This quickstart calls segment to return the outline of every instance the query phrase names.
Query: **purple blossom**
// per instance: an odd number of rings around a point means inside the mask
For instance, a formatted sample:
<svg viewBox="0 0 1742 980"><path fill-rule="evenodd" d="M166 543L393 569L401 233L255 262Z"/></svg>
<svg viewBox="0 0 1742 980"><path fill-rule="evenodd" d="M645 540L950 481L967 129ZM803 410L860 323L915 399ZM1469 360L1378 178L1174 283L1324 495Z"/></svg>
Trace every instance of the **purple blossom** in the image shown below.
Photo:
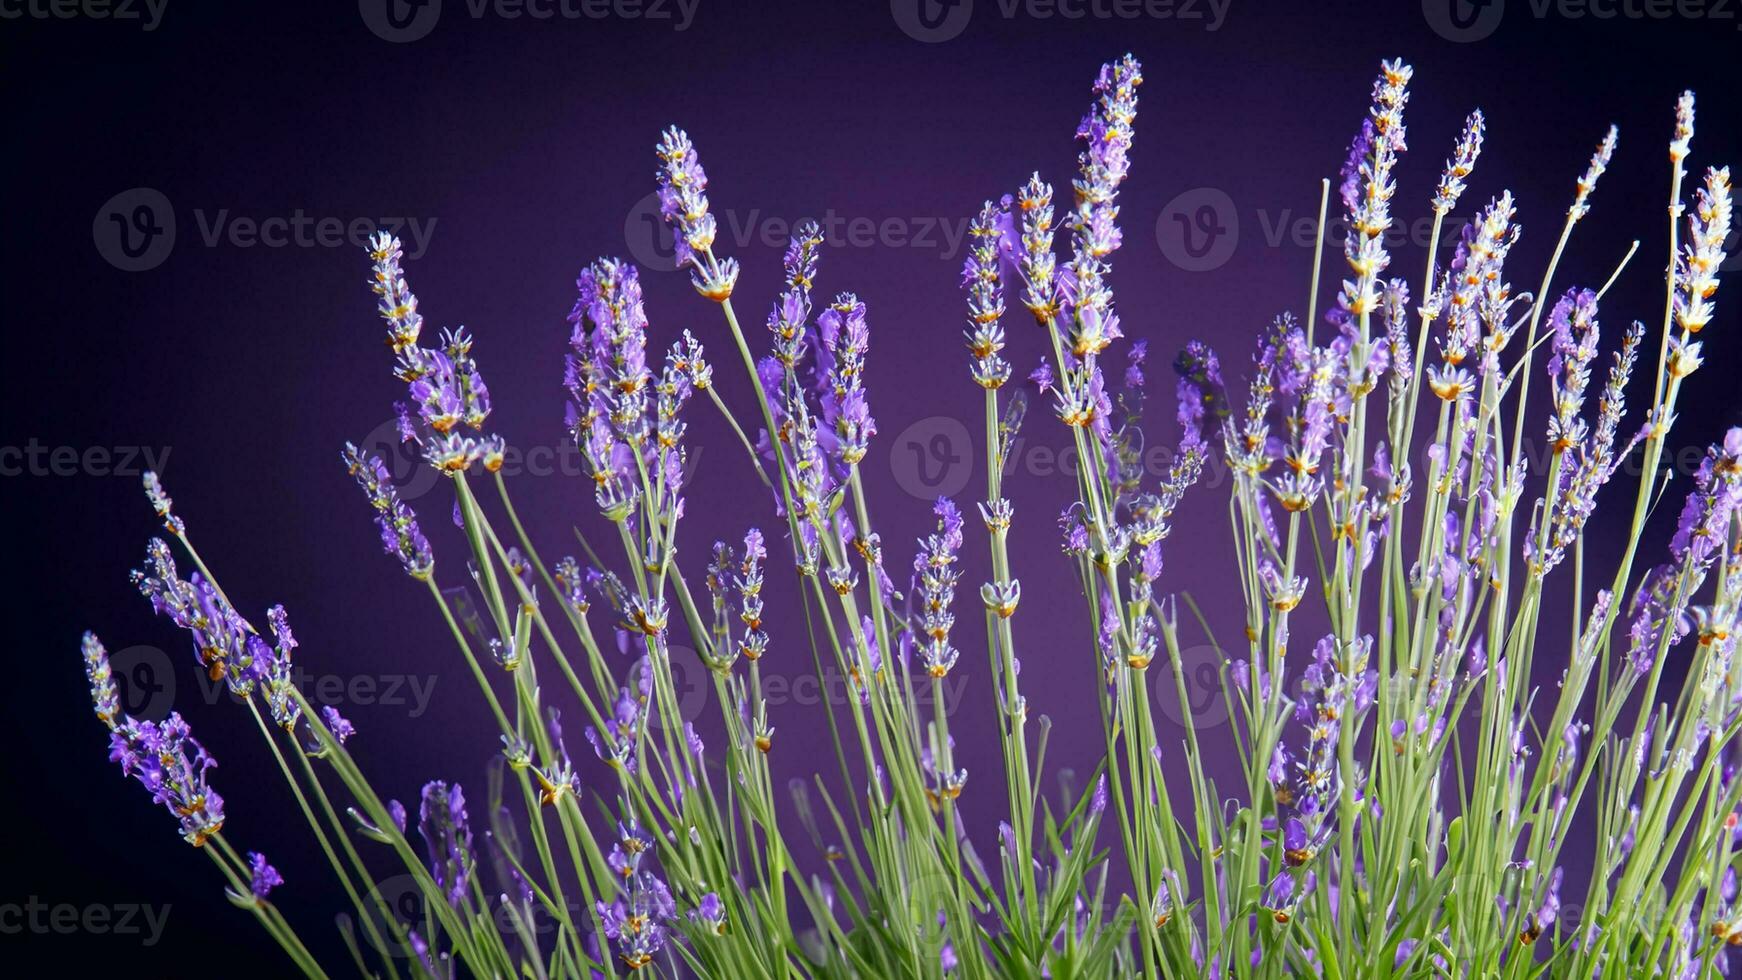
<svg viewBox="0 0 1742 980"><path fill-rule="evenodd" d="M248 852L251 878L250 890L256 899L265 900L273 889L283 884L283 880L279 873L267 860L264 855L257 852Z"/></svg>

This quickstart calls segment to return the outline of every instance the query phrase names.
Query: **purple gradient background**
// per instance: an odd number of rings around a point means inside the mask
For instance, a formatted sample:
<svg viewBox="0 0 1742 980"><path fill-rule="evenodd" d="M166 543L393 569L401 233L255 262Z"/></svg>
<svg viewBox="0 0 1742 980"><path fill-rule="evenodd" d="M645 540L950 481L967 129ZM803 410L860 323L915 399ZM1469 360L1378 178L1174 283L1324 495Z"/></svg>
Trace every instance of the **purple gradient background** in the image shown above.
<svg viewBox="0 0 1742 980"><path fill-rule="evenodd" d="M1283 308L1303 312L1312 249L1266 241L1269 226L1310 216L1361 115L1379 58L1401 54L1417 67L1396 211L1417 220L1465 111L1486 109L1490 139L1459 217L1506 186L1517 192L1525 235L1512 260L1516 287L1533 289L1589 152L1610 120L1621 125L1621 147L1554 285L1599 284L1634 237L1642 249L1603 305L1608 344L1628 319L1661 317L1667 142L1675 93L1692 86L1701 98L1692 166L1742 161L1737 21L1538 19L1518 0L1492 38L1462 45L1436 35L1418 4L1234 4L1217 32L1180 20L1005 20L988 0L953 41L921 44L900 30L888 3L702 2L688 31L640 20L474 20L456 0L426 39L390 45L368 31L355 4L171 5L153 33L115 22L27 20L0 23L12 47L1 68L16 116L5 253L11 362L0 445L169 447L163 475L207 560L248 617L285 603L308 670L342 675L435 675L426 716L399 705L342 705L361 731L353 746L381 793L411 799L425 778L459 779L482 801L484 767L496 749L488 718L426 597L385 558L336 450L385 423L396 390L357 248L206 247L195 215L436 218L426 254L407 265L430 327L467 324L498 403L490 424L518 447L561 445L561 361L576 270L598 254L624 254L635 208L652 189L652 142L668 121L685 125L702 152L725 245L745 265L736 303L753 339L779 279L778 248L734 240L741 222L811 215L958 222L1038 168L1062 190L1073 172L1073 131L1098 63L1131 49L1147 70L1114 280L1127 333L1152 344L1151 442L1172 442L1170 356L1189 337L1216 344L1231 376L1241 373L1255 331ZM184 641L127 584L154 524L134 476L0 477L13 548L10 622L22 624L3 713L9 854L0 865L0 903L172 903L161 944L116 935L5 935L71 973L124 964L143 977L288 969L162 815L108 765L77 662L77 632L95 628L114 651L142 643L168 652L178 707L218 758L233 842L267 851L287 878L280 906L335 968L345 963L329 924L343 901L243 711L202 697ZM891 568L904 568L930 511L913 493L917 452L899 437L960 419L974 436L965 508L983 491L980 403L961 345L960 251L934 246L837 244L824 252L820 290L854 289L871 308L870 392L881 432L864 467ZM1030 708L1054 719L1047 785L1065 768L1089 772L1101 751L1086 630L1052 522L1072 483L1020 472L1008 484L1018 512L1012 556L1027 599L1016 622ZM985 854L1004 803L974 588L987 574L984 537L969 535L959 628L966 696L951 721L970 779L964 817ZM698 404L689 444L701 448L680 543L694 583L712 540L779 524L725 427ZM1226 643L1238 632L1222 486L1190 494L1167 546L1166 590L1192 589ZM139 274L116 270L93 247L92 218L111 196L138 185L159 189L175 206L178 242L165 263ZM1157 220L1176 193L1218 187L1236 204L1240 240L1227 264L1205 274L1178 269L1157 246ZM1721 292L1704 370L1693 378L1674 445L1698 447L1741 419L1733 379L1742 362L1733 285ZM749 418L755 410L717 312L675 274L647 274L648 311L660 343L687 327L711 347L723 396ZM605 542L587 487L574 477L522 475L514 495L547 560L571 550L571 525ZM821 706L774 705L775 766L782 778L833 772ZM766 669L790 679L811 673L796 592L776 545ZM418 499L448 587L464 576L445 487ZM1592 569L1611 567L1633 491L1630 480L1607 495L1588 550ZM1041 337L1013 314L1012 358L1024 371L1040 355ZM1036 403L1025 442L1058 450L1069 441ZM1226 726L1203 733L1214 772L1236 773ZM1419 282L1422 252L1398 248L1392 271ZM1666 537L1658 514L1641 559L1654 560ZM717 713L705 704L702 730L717 740ZM1161 714L1170 752L1184 730ZM1333 241L1326 283L1342 273Z"/></svg>

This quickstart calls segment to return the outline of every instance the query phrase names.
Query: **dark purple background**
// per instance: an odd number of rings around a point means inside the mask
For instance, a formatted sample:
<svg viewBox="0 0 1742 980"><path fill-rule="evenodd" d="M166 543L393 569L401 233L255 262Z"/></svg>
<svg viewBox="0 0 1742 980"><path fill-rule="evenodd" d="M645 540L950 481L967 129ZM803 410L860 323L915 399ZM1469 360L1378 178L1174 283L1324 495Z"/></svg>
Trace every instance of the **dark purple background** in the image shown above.
<svg viewBox="0 0 1742 980"><path fill-rule="evenodd" d="M1534 289L1578 175L1607 122L1621 124L1621 147L1554 285L1600 284L1634 237L1643 247L1603 306L1607 342L1634 316L1655 327L1661 314L1667 143L1675 94L1691 86L1701 95L1692 169L1739 160L1738 19L1575 19L1514 0L1491 36L1460 44L1435 31L1445 12L1410 2L1366 5L1234 2L1216 31L1202 20L1038 17L981 0L958 34L934 43L911 36L912 4L701 1L688 30L645 18L512 20L451 0L427 37L392 44L373 33L355 4L202 5L170 0L161 24L28 17L0 22L16 144L4 242L11 361L0 446L151 447L196 543L246 616L285 603L308 671L347 679L435 678L423 718L409 705L341 703L362 733L352 746L384 795L412 798L425 778L460 779L480 799L493 730L428 599L379 550L363 503L336 456L344 439L380 439L396 394L360 248L206 244L202 224L227 219L416 217L434 230L407 272L432 329L465 323L498 403L490 424L519 448L561 446L561 361L576 270L601 253L658 263L645 213L659 128L676 121L697 140L723 230L720 251L744 262L737 304L754 344L779 277L778 242L794 218L839 215L843 234L824 252L820 291L853 290L868 302L874 331L868 379L880 432L864 467L891 567L903 568L928 521L926 476L953 477L965 508L984 493L979 392L967 379L958 283L960 222L1038 168L1068 196L1077 123L1097 64L1131 49L1147 74L1114 278L1128 334L1151 341L1156 394L1168 395L1170 353L1191 336L1211 341L1238 375L1255 331L1285 307L1303 313L1312 248L1272 238L1278 225L1312 217L1320 178L1335 175L1380 57L1402 55L1417 67L1396 212L1417 222L1465 111L1486 109L1490 139L1458 218L1506 186L1518 193L1525 236L1511 263L1517 289ZM160 690L129 689L130 706L175 704L218 758L233 842L269 852L288 880L279 904L336 971L346 966L328 925L343 901L242 709L202 695L185 642L127 584L154 526L132 463L17 474L6 455L14 661L3 724L9 801L0 904L171 904L161 943L103 933L1 935L72 972L124 964L144 977L288 969L160 812L109 765L78 665L78 631L93 628ZM1030 450L1008 488L1018 513L1013 559L1027 598L1017 620L1025 693L1056 723L1047 770L1091 769L1101 751L1086 628L1052 522L1072 483ZM970 780L965 818L985 853L1004 804L975 594L986 568L984 536L970 533L960 606L963 702L951 721ZM690 443L699 454L681 542L693 585L712 540L779 523L712 409L696 405ZM1223 483L1189 496L1167 550L1166 590L1193 589L1227 643L1237 632ZM1674 445L1698 447L1739 419L1731 379L1742 362L1733 285L1721 293L1704 369L1692 381ZM717 311L675 274L647 273L647 306L659 344L689 328L712 350L723 396L749 420L755 412ZM140 186L161 192L177 223L174 247L155 268L129 273L105 260L103 226L115 196ZM612 554L584 483L546 470L511 481L547 560L572 549L571 525ZM1230 258L1209 272L1178 267L1176 209L1214 199L1195 187L1224 193L1239 232ZM775 766L783 779L830 771L821 705L774 704ZM811 672L791 571L774 547L767 670L785 680ZM463 580L443 486L414 500L433 529L442 583ZM1632 483L1608 494L1588 552L1593 570L1611 566ZM1218 702L1207 700L1199 724L1221 774L1236 772ZM1042 348L1025 316L1010 317L1012 359L1026 372ZM1061 449L1069 439L1037 404L1025 445ZM1176 439L1167 397L1152 404L1151 442ZM1422 250L1400 247L1392 271L1420 283ZM1177 707L1159 714L1170 752L1182 736ZM702 704L703 731L718 739L714 705ZM1326 284L1343 271L1332 242ZM1640 560L1660 553L1659 525ZM958 420L973 442L950 442Z"/></svg>

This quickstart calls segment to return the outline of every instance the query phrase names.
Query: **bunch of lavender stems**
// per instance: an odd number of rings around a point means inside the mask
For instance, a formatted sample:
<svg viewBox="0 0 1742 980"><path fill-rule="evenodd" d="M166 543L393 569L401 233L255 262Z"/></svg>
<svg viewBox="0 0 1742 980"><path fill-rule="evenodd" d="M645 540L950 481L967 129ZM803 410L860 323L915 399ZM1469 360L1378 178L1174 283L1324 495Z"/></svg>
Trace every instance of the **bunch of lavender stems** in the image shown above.
<svg viewBox="0 0 1742 980"><path fill-rule="evenodd" d="M1321 325L1316 256L1304 322L1282 312L1260 335L1237 406L1216 351L1194 340L1175 358L1178 444L1164 476L1144 472L1147 341L1127 344L1110 280L1143 74L1129 55L1097 74L1068 204L1038 174L976 214L963 273L971 379L982 389L986 490L976 503L992 574L979 588L1007 806L991 861L971 844L943 683L956 666L965 509L943 498L908 570L886 556L860 470L878 430L865 380L872 312L855 293L817 294L823 236L813 223L793 234L764 337L748 337L732 303L740 265L717 251L706 174L686 133L669 128L657 143L659 203L697 293L718 306L757 411L733 414L700 341L687 331L651 362L639 271L604 257L580 273L564 376L568 430L585 460L597 517L576 534L583 557L546 562L523 526L501 471L507 444L487 430L492 401L465 330L444 331L429 348L396 238L371 241L372 285L394 357L400 437L452 484L465 573L447 571L379 458L347 444L342 459L372 508L384 548L430 596L492 717L501 753L480 794L432 780L409 809L378 794L347 746L355 726L297 690L288 613L272 606L263 635L221 589L155 474L145 489L170 541L153 539L134 582L156 610L189 634L199 668L247 710L352 908L339 918L350 969L369 977L1172 977L1702 976L1725 972L1742 936L1737 871L1742 678L1733 657L1742 599L1742 429L1710 447L1684 495L1669 550L1636 569L1648 515L1671 494L1663 460L1684 381L1699 368L1732 220L1728 169L1708 169L1685 200L1695 101L1681 97L1671 144L1670 253L1655 361L1641 322L1605 339L1598 309L1633 250L1595 288L1557 281L1558 263L1618 145L1612 127L1591 157L1534 292L1514 291L1506 261L1521 232L1510 191L1492 196L1442 257L1438 242L1477 168L1486 121L1474 111L1454 141L1430 203L1434 228L1420 281L1385 275L1412 69L1385 61L1337 182L1347 272ZM1042 791L1049 722L1031 726L1014 629L1022 591L1010 559L1009 455L1034 397L1048 399L1082 462L1058 523L1086 603L1083 664L1094 673L1104 753L1090 783L1049 799ZM114 760L148 789L300 972L328 976L268 896L284 881L265 857L229 845L209 755L177 714L159 723L121 715L105 648L87 633L81 655ZM679 562L690 404L701 395L723 416L769 495L777 530L714 543L702 573ZM800 773L780 799L762 659L794 656L798 615L766 630L765 580L790 571L798 586L811 671L849 678L849 698L825 702L837 773ZM1245 637L1224 649L1190 595L1159 592L1173 514L1217 453L1232 476L1227 505ZM1199 738L1185 648L1200 633L1217 650L1216 683L1244 786L1218 786ZM1621 560L1587 580L1585 533L1599 496L1636 452L1641 476ZM672 664L678 634L710 673L725 744L709 751L679 703ZM1011 296L1035 319L1046 356L1016 383L1004 321ZM1295 643L1289 627L1309 595L1322 602L1328 633ZM422 904L408 920L381 889L408 875ZM562 713L578 717L598 767L571 756ZM1157 721L1151 696L1177 699L1184 743ZM1566 631L1543 628L1546 601L1566 594ZM1547 419L1526 420L1536 374L1548 388ZM1550 450L1539 480L1525 447L1540 437ZM1679 691L1662 683L1671 656L1687 661Z"/></svg>

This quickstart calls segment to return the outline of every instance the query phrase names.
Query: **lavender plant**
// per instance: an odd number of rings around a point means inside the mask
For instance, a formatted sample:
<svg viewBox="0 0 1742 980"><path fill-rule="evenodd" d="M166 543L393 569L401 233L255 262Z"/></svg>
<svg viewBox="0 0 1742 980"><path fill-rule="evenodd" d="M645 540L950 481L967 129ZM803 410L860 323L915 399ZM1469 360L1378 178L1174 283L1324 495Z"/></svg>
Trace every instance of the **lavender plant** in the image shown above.
<svg viewBox="0 0 1742 980"><path fill-rule="evenodd" d="M1617 146L1612 128L1591 157L1534 292L1511 287L1518 204L1504 191L1479 210L1443 265L1437 244L1480 159L1485 119L1471 113L1430 200L1434 235L1419 282L1391 276L1387 245L1412 69L1385 62L1337 183L1347 275L1320 325L1316 268L1304 320L1285 312L1261 332L1236 405L1215 350L1194 341L1176 357L1178 449L1160 480L1143 468L1147 344L1126 339L1110 280L1142 74L1129 55L1097 75L1068 205L1038 175L977 213L964 270L970 379L982 390L986 489L970 508L942 499L907 571L879 538L860 469L878 429L865 380L870 312L852 292L818 298L820 231L801 225L784 255L784 283L754 343L734 310L738 261L718 252L707 177L685 132L668 129L657 144L659 204L698 294L717 305L755 412L733 414L699 340L687 332L652 359L638 270L608 257L581 271L564 374L568 430L585 459L597 513L576 557L548 562L525 532L501 472L506 444L487 430L491 400L465 331L445 331L430 348L395 238L372 241L373 285L401 384L400 433L452 486L467 553L440 563L380 458L347 445L342 458L372 507L384 548L428 594L495 721L502 757L482 791L432 780L414 808L378 796L349 746L354 727L330 707L316 711L290 679L295 642L282 606L266 612L270 640L227 599L154 475L145 489L173 544L153 539L135 583L251 716L356 915L343 934L356 971L377 977L860 976L1696 976L1725 973L1742 933L1736 882L1742 681L1734 656L1742 586L1742 429L1705 451L1666 553L1639 554L1646 515L1672 492L1662 463L1684 383L1699 368L1732 219L1729 171L1710 168L1683 202L1695 102L1681 97L1671 145L1670 259L1656 344L1639 321L1605 338L1598 309L1619 267L1595 288L1558 282L1558 262ZM1006 463L1033 392L1049 401L1085 463L1058 523L1086 604L1084 668L1095 671L1105 755L1091 784L1059 799L1041 792L1048 729L1021 692ZM282 879L265 858L228 844L211 758L177 714L158 724L121 715L102 643L87 633L82 656L113 759L146 787L302 972L327 975L269 898ZM1187 595L1167 592L1162 549L1180 501L1217 455L1233 476L1226 507L1244 617L1215 669L1243 786L1215 782L1193 716L1181 635L1210 628ZM993 577L978 587L1007 804L994 855L977 852L957 809L966 784L940 688L959 660L967 509L983 523ZM771 498L773 529L714 544L701 571L679 561L688 411L704 400L724 417ZM828 708L840 785L803 771L790 806L780 801L762 659L795 657L808 632L812 669L850 678L850 698ZM1585 536L1599 499L1628 493L1613 478L1635 452L1642 460L1625 547L1615 567L1587 568ZM709 668L724 744L707 748L678 706L671 667L676 636ZM1022 384L1004 354L1010 297L1030 313L1050 353ZM1186 785L1167 766L1151 692L1179 698ZM763 594L767 575L791 567L805 603L770 626ZM387 867L410 876L423 903L415 922L397 918L378 888ZM484 614L481 640L462 630L452 597L469 593ZM1571 595L1567 635L1544 629L1547 596ZM1324 635L1290 636L1307 600L1323 605ZM576 763L559 702L603 766ZM1540 433L1552 451L1539 481L1523 449ZM1525 408L1539 373L1550 411L1533 422Z"/></svg>

